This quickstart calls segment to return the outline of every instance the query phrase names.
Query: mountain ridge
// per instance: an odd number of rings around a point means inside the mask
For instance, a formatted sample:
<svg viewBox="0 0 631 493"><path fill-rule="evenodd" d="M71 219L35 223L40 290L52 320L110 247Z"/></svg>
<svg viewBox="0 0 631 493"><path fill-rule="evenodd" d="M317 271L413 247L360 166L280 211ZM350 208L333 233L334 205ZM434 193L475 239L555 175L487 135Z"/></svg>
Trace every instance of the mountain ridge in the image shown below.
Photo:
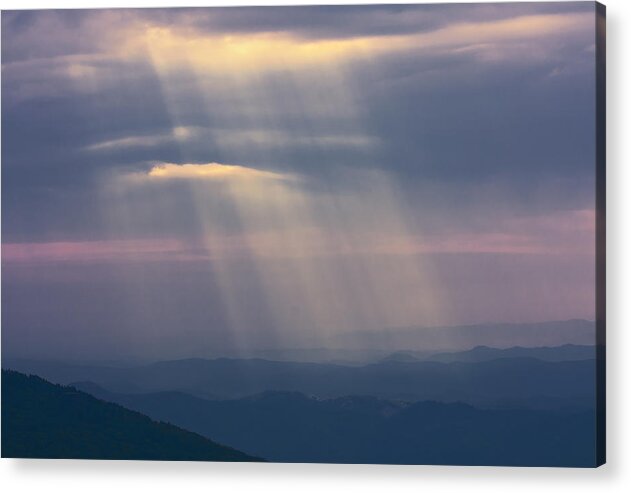
<svg viewBox="0 0 631 493"><path fill-rule="evenodd" d="M210 461L250 462L263 460L222 445L191 431L182 429L174 425L155 421L139 412L93 396L74 387L56 385L36 376L2 369L2 458L45 458L137 460Z"/></svg>
<svg viewBox="0 0 631 493"><path fill-rule="evenodd" d="M592 408L594 404L595 379L592 360L551 362L522 357L501 359L479 362L450 362L422 361L410 363L381 362L355 367L308 363L270 362L266 360L238 360L234 359L177 361L141 367L111 369L113 368L59 366L44 364L25 364L15 370L38 374L56 383L66 384L76 381L89 380L113 392L126 393L177 391L212 399L231 399L255 394L268 390L296 391L321 397L336 397L354 394L372 395L386 399L451 401L455 399L486 407L497 403L522 401L526 407L555 401L580 404Z"/></svg>
<svg viewBox="0 0 631 493"><path fill-rule="evenodd" d="M264 456L273 461L290 462L381 463L420 464L553 465L579 467L593 466L593 412L534 411L525 409L505 410L484 410L462 402L442 403L433 401L411 402L390 402L370 396L349 396L331 399L321 399L294 392L266 392L253 396L231 400L215 401L173 393L124 395L102 391L101 398L112 400L204 435L218 437L224 442L254 455Z"/></svg>

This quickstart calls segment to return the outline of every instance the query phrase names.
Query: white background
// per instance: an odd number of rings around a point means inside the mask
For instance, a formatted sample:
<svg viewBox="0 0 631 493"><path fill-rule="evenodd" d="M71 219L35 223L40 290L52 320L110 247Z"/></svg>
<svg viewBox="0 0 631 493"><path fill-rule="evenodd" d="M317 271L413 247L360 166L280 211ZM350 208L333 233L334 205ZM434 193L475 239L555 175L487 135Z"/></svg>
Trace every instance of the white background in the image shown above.
<svg viewBox="0 0 631 493"><path fill-rule="evenodd" d="M607 464L596 470L471 467L265 464L240 464L40 460L21 460L1 459L0 464L0 486L9 492L39 491L68 493L72 491L117 492L187 493L201 491L309 492L400 492L425 490L433 493L465 490L472 493L551 491L556 492L631 491L631 419L630 390L631 345L629 312L625 305L631 302L629 283L630 271L629 256L622 253L631 251L631 235L629 230L631 210L631 128L629 124L631 81L629 62L631 58L631 2L627 0L607 0L607 126L608 248L607 314L608 320L607 348L608 400ZM134 0L67 0L39 1L0 0L0 8L123 7L176 6L173 0L142 1ZM310 2L255 1L234 2L185 0L182 5L235 5L305 4ZM391 2L322 0L326 3L395 3ZM415 3L400 0L396 3Z"/></svg>

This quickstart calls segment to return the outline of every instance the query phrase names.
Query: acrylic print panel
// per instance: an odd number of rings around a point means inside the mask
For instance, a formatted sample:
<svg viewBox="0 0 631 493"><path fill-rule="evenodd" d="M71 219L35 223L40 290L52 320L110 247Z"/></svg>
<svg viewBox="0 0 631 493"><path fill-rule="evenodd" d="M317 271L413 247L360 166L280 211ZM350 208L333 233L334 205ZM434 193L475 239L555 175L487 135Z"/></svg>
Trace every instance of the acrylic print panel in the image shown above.
<svg viewBox="0 0 631 493"><path fill-rule="evenodd" d="M604 114L605 8L593 2L12 11L2 12L2 457L593 467L604 463Z"/></svg>

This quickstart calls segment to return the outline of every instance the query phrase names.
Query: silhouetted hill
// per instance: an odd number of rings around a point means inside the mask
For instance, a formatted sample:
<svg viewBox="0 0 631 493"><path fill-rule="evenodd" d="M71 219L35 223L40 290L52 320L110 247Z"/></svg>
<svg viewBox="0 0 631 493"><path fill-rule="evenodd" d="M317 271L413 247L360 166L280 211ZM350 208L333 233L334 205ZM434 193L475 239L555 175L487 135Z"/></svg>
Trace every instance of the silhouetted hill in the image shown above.
<svg viewBox="0 0 631 493"><path fill-rule="evenodd" d="M239 398L269 390L282 391L294 391L322 397L334 397L350 395L371 395L388 399L454 401L462 401L481 406L522 407L594 407L595 365L594 360L558 362L548 362L530 358L508 358L479 362L384 362L358 367L321 364L250 360L218 359L214 360L194 359L163 362L140 367L120 368L81 367L27 362L12 368L22 371L38 374L54 382L67 384L76 381L91 381L111 391L123 393L179 391L207 398Z"/></svg>
<svg viewBox="0 0 631 493"><path fill-rule="evenodd" d="M195 433L183 430L173 425L153 421L148 417L115 404L103 401L74 388L55 385L35 376L28 376L17 372L2 370L2 457L25 458L68 458L91 459L220 461L252 461L259 460L231 448L217 444Z"/></svg>
<svg viewBox="0 0 631 493"><path fill-rule="evenodd" d="M220 440L250 454L263 456L273 461L290 462L508 465L589 467L595 465L594 434L594 413L521 410L482 410L462 403L446 404L434 402L393 402L368 396L350 396L331 399L320 399L293 392L270 392L235 400L211 401L176 392L127 395L110 393L93 385L76 384L95 393L101 398L116 402L154 417Z"/></svg>

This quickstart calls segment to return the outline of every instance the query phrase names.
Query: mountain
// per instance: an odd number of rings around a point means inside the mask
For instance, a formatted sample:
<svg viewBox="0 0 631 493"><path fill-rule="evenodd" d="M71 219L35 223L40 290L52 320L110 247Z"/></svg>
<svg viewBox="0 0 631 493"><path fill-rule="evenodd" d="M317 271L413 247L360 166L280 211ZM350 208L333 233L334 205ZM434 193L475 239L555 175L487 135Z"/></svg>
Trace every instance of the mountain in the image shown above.
<svg viewBox="0 0 631 493"><path fill-rule="evenodd" d="M228 447L220 445L195 433L178 428L174 425L152 421L149 417L109 402L105 402L74 388L52 384L36 376L28 376L17 372L2 370L2 457L23 458L53 458L206 461L255 461L260 460Z"/></svg>
<svg viewBox="0 0 631 493"><path fill-rule="evenodd" d="M409 351L399 351L392 353L386 357L381 360L381 362L408 362L406 363L414 362L418 362L424 359L413 352Z"/></svg>
<svg viewBox="0 0 631 493"><path fill-rule="evenodd" d="M273 461L291 462L507 465L588 467L595 466L594 427L594 411L570 412L523 410L484 410L460 403L414 402L391 401L365 396L349 396L332 399L321 399L294 392L268 392L240 399L221 401L212 401L176 392L125 395L111 393L93 384L76 384L105 400L116 402L151 416L217 439L254 455L263 456Z"/></svg>
<svg viewBox="0 0 631 493"><path fill-rule="evenodd" d="M432 355L424 359L428 361L438 361L445 362L462 361L475 362L488 361L501 358L535 358L540 360L553 362L587 360L596 358L596 346L591 346L567 344L562 346L550 347L516 347L501 349L484 346L477 346L470 350L461 352L441 353Z"/></svg>
<svg viewBox="0 0 631 493"><path fill-rule="evenodd" d="M262 359L274 361L317 363L333 364L349 366L360 366L378 361L387 356L390 352L378 349L370 350L334 349L313 347L315 348L299 348L256 350L248 352L235 356L235 358L244 359Z"/></svg>
<svg viewBox="0 0 631 493"><path fill-rule="evenodd" d="M564 344L559 346L527 347L517 346L505 348L499 348L480 345L464 351L445 352L410 350L387 351L371 349L365 350L349 350L318 348L254 351L248 356L239 356L240 359L248 358L263 359L274 361L326 363L349 366L360 366L381 361L398 361L403 362L426 361L487 361L493 359L515 357L530 357L548 361L570 361L596 358L596 346L591 345Z"/></svg>
<svg viewBox="0 0 631 493"><path fill-rule="evenodd" d="M382 363L395 361L402 362L437 361L442 362L479 362L505 358L533 358L553 362L596 359L597 347L592 345L581 345L567 344L562 346L546 347L523 347L517 346L509 348L497 348L485 346L477 346L469 350L464 351L437 353L427 353L407 350L394 352L381 359Z"/></svg>
<svg viewBox="0 0 631 493"><path fill-rule="evenodd" d="M475 346L482 345L503 348L519 346L527 347L556 346L567 344L584 345L593 345L597 343L596 338L595 321L573 320L532 323L505 323L442 327L387 328L375 331L360 331L341 333L335 336L331 343L338 347L368 350L385 350L396 351L402 349L438 352L467 350Z"/></svg>
<svg viewBox="0 0 631 493"><path fill-rule="evenodd" d="M595 360L551 362L530 358L508 358L477 362L455 362L447 363L431 361L407 362L391 361L357 367L322 364L282 362L262 360L238 360L221 358L213 360L195 359L170 361L132 368L81 367L60 364L29 362L16 363L13 369L38 374L54 382L65 384L77 381L91 381L113 392L124 393L179 391L207 398L231 399L263 392L267 390L300 392L325 398L353 395L370 395L387 399L415 401L420 400L433 400L445 402L461 401L484 407L593 407L595 399Z"/></svg>

